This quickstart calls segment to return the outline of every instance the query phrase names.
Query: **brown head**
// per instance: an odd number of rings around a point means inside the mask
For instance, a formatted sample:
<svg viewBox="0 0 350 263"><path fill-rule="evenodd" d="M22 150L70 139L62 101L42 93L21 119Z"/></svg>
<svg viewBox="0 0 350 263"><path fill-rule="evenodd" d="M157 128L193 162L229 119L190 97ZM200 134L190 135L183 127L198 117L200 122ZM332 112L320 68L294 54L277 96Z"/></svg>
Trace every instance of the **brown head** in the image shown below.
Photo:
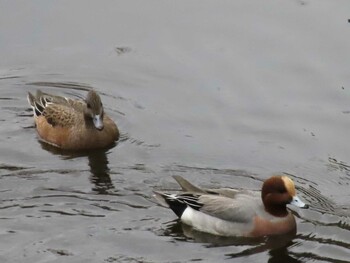
<svg viewBox="0 0 350 263"><path fill-rule="evenodd" d="M266 211L275 216L283 217L287 215L288 213L286 206L287 204L291 204L295 205L299 207L306 208L307 206L297 197L296 192L295 186L293 182L289 177L285 176L272 176L264 182L262 189L261 195L264 206Z"/></svg>
<svg viewBox="0 0 350 263"><path fill-rule="evenodd" d="M85 98L86 106L86 107L84 111L85 118L92 120L93 124L96 129L101 130L104 128L103 120L104 112L103 106L99 95L93 90L90 90L87 95L86 100Z"/></svg>

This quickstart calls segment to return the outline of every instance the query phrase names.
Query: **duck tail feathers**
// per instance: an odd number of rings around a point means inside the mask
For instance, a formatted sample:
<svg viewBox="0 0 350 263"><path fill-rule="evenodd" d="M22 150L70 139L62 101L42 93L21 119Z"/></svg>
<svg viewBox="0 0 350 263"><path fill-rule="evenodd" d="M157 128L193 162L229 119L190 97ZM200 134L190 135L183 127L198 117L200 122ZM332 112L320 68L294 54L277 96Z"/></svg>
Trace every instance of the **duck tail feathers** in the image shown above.
<svg viewBox="0 0 350 263"><path fill-rule="evenodd" d="M153 196L156 200L158 204L164 207L168 208L170 207L167 201L168 194L162 193L163 192L153 191Z"/></svg>
<svg viewBox="0 0 350 263"><path fill-rule="evenodd" d="M205 191L196 186L192 184L188 181L182 177L177 175L173 176L173 177L177 182L179 184L183 191L187 192L198 193L206 193Z"/></svg>

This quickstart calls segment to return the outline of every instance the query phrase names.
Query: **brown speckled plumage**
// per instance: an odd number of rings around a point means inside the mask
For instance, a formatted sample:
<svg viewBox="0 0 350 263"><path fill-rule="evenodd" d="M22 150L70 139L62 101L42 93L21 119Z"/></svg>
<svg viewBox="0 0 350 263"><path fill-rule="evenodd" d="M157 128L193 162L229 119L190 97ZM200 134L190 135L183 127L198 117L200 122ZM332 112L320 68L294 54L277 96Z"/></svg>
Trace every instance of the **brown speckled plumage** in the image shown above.
<svg viewBox="0 0 350 263"><path fill-rule="evenodd" d="M80 114L75 114L75 110L67 106L58 104L52 104L47 107L46 107L42 113L42 116L44 116L50 125L51 124L52 126L71 127L80 122L81 116L80 118Z"/></svg>
<svg viewBox="0 0 350 263"><path fill-rule="evenodd" d="M115 142L119 137L119 131L116 125L104 112L103 106L99 95L94 90L90 90L87 95L86 100L77 100L49 94L38 90L36 95L28 93L28 100L33 109L36 126L39 135L43 141L63 149L76 150L99 148L107 147Z"/></svg>

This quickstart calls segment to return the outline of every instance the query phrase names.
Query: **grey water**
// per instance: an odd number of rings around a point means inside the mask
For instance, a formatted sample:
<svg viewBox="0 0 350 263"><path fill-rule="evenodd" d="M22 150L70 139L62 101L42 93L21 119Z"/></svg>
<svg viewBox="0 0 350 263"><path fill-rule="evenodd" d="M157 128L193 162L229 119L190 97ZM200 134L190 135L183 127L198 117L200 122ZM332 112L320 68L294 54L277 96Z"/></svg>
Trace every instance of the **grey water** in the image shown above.
<svg viewBox="0 0 350 263"><path fill-rule="evenodd" d="M319 0L249 1L171 0L85 1L13 1L0 1L0 262L233 262L350 262L350 153L349 140L350 118L350 44L349 1ZM295 236L267 237L256 239L222 238L200 233L178 222L174 214L154 203L152 190L179 189L171 176L180 175L202 187L232 187L260 189L262 181L274 173L287 173L295 182L302 199L311 206L306 210L293 209L298 228ZM26 100L27 93L39 89L64 96L84 97L88 88L94 88L100 93L107 114L116 121L122 134L118 143L110 149L74 153L61 151L41 143L36 133L31 110Z"/></svg>

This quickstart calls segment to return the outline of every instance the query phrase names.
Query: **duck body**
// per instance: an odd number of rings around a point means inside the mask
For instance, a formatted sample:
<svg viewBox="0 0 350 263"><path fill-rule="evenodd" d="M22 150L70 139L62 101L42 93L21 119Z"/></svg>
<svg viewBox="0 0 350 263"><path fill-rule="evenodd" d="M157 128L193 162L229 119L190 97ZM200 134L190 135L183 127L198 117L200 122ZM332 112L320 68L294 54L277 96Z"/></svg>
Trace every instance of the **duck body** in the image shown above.
<svg viewBox="0 0 350 263"><path fill-rule="evenodd" d="M69 150L83 150L99 148L103 148L112 145L119 137L119 131L114 121L105 114L100 97L94 90L89 90L86 100L77 100L49 94L38 90L35 96L28 92L28 99L29 103L33 109L36 128L41 140L62 149Z"/></svg>
<svg viewBox="0 0 350 263"><path fill-rule="evenodd" d="M281 181L276 193L245 190L240 190L228 188L214 189L201 189L191 184L180 176L175 176L175 178L185 192L174 194L155 192L155 197L161 205L172 209L182 222L200 231L222 236L235 236L256 237L270 235L275 235L296 232L296 222L294 216L286 208L286 204L293 202L293 197L286 193L282 194L284 180L290 183L291 179L280 179L283 177L273 177L264 183L268 186L276 181ZM286 200L279 199L276 197L269 201L272 195L285 195ZM298 199L300 206L307 206ZM292 194L292 189L286 189L286 192L290 191ZM276 206L271 206L272 202ZM288 187L294 186L294 184Z"/></svg>

